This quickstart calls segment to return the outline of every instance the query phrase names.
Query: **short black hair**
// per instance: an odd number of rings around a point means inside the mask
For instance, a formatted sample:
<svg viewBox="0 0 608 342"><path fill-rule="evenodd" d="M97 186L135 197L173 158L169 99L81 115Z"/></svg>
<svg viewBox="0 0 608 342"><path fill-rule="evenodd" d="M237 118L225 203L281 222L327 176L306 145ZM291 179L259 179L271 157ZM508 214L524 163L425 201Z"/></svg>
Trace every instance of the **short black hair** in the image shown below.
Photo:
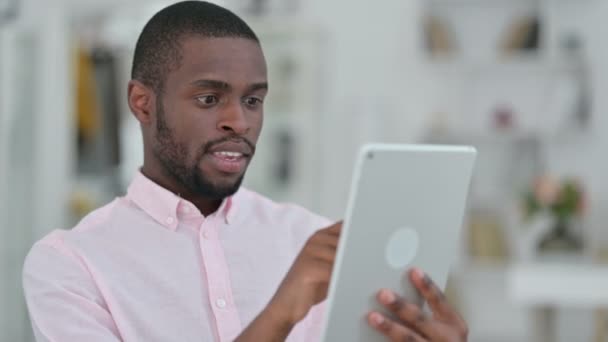
<svg viewBox="0 0 608 342"><path fill-rule="evenodd" d="M207 38L222 38L227 37L248 39L259 42L258 38L250 27L234 13L220 6L203 1L182 1L169 6L156 13L145 25L136 43L131 74L132 79L137 80L152 88L157 94L162 92L166 75L172 70L179 68L181 57L181 40L186 36L197 35Z"/></svg>

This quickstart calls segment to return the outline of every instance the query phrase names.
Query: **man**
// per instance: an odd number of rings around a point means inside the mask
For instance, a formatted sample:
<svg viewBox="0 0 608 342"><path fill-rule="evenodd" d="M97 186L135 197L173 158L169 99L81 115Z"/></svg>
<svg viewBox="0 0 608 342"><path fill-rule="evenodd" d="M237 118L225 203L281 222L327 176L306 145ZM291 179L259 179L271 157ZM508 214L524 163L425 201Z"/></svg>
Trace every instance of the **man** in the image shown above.
<svg viewBox="0 0 608 342"><path fill-rule="evenodd" d="M41 341L317 341L324 307L320 304L325 298L342 223L330 225L328 221L296 206L277 204L240 186L262 128L264 99L268 90L265 61L257 37L244 22L228 10L205 2L187 1L164 8L147 23L136 45L131 80L128 86L128 103L142 130L144 145L144 164L130 186L126 195L91 213L70 231L55 231L34 245L26 260L24 271L24 287L36 338ZM466 325L449 306L433 283L417 269L409 275L435 312L432 317L388 290L379 291L378 298L399 320L390 319L376 312L368 314L369 324L393 341L466 341Z"/></svg>

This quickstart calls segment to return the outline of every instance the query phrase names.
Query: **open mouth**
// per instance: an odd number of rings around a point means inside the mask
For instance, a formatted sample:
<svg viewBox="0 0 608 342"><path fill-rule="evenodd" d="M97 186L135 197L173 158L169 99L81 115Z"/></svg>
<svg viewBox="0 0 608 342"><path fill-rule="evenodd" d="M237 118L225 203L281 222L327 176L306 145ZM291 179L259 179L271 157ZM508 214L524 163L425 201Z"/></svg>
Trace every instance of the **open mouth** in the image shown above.
<svg viewBox="0 0 608 342"><path fill-rule="evenodd" d="M208 148L206 155L210 157L211 165L217 170L223 173L234 174L241 174L245 171L248 161L254 153L255 148L248 142L240 140L229 140L214 144Z"/></svg>
<svg viewBox="0 0 608 342"><path fill-rule="evenodd" d="M227 151L217 151L211 153L211 161L214 167L219 171L226 173L238 174L244 172L247 162L248 156L243 153L239 152Z"/></svg>
<svg viewBox="0 0 608 342"><path fill-rule="evenodd" d="M236 161L241 158L245 156L243 153L239 152L221 151L217 151L219 152L213 152L213 156L227 161Z"/></svg>

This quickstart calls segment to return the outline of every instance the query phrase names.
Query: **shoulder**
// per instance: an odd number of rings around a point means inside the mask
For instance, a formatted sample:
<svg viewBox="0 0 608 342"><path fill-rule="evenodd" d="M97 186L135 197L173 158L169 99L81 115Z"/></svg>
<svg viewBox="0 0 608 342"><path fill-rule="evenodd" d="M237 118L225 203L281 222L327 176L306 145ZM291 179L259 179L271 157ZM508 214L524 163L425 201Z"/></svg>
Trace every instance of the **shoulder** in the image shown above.
<svg viewBox="0 0 608 342"><path fill-rule="evenodd" d="M76 283L77 287L84 286L91 278L86 266L78 256L64 241L65 237L68 232L64 230L55 230L33 245L26 257L23 265L22 274L22 281L26 299L38 298L53 289L57 289L74 286Z"/></svg>
<svg viewBox="0 0 608 342"><path fill-rule="evenodd" d="M106 228L120 206L126 204L122 198L118 198L113 201L93 211L87 215L77 224L72 228L68 230L64 229L55 229L45 236L33 244L25 259L24 272L36 268L44 268L44 265L50 265L54 262L60 260L78 260L77 256L74 254L73 243L80 236L100 231Z"/></svg>

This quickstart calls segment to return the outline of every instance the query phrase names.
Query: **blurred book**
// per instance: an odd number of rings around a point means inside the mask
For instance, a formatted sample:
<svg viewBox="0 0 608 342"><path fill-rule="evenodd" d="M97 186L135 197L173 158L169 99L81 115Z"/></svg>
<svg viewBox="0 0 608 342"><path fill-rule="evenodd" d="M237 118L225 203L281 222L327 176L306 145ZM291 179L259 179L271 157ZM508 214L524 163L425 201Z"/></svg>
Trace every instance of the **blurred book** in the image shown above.
<svg viewBox="0 0 608 342"><path fill-rule="evenodd" d="M539 49L540 45L541 22L537 16L532 16L528 17L521 17L508 27L507 31L505 34L505 38L501 45L500 50L507 55L519 52L531 51L535 51Z"/></svg>
<svg viewBox="0 0 608 342"><path fill-rule="evenodd" d="M469 251L470 255L474 260L483 261L505 261L508 257L507 244L503 229L503 225L497 213L492 210L484 209L486 210L478 209L471 211L469 215Z"/></svg>
<svg viewBox="0 0 608 342"><path fill-rule="evenodd" d="M452 36L444 21L437 17L432 15L426 17L424 25L424 30L426 38L426 43L427 49L432 56L447 55L454 52L455 46Z"/></svg>

